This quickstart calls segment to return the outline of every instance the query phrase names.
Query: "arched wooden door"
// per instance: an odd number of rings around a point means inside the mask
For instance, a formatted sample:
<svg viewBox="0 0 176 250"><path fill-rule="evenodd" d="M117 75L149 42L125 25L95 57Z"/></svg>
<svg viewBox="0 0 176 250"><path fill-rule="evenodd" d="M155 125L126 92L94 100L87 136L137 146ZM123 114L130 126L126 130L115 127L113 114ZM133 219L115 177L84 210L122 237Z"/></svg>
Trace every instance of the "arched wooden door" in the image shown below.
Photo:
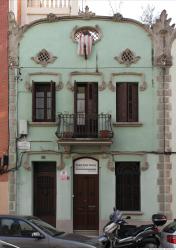
<svg viewBox="0 0 176 250"><path fill-rule="evenodd" d="M74 185L73 192L74 190L73 215L73 229L76 230L98 230L99 228L99 180L98 161L94 159L90 158L81 158L74 161Z"/></svg>

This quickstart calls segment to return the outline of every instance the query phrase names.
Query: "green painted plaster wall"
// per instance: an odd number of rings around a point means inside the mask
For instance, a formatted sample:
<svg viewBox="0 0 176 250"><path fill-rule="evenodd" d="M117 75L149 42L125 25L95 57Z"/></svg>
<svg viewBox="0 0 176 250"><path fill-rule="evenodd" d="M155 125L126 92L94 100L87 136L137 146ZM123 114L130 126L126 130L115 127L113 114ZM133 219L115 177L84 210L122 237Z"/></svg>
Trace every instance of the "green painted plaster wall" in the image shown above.
<svg viewBox="0 0 176 250"><path fill-rule="evenodd" d="M70 79L74 84L74 80L82 82L91 81L97 82L100 86L103 80L108 84L111 78L112 73L128 72L143 73L145 79L139 76L115 76L112 80L114 85L118 82L130 81L131 82L138 82L139 86L144 79L147 84L147 89L143 91L139 91L139 121L143 125L140 127L117 127L113 126L114 138L110 150L123 152L126 151L134 152L134 156L118 155L114 157L114 161L137 161L144 162L143 156L136 156L135 151L146 151L149 168L147 171L141 171L141 209L144 214L140 218L148 220L152 213L157 212L157 172L156 163L158 159L156 155L151 155L147 153L157 150L156 92L157 88L154 78L155 70L152 66L152 43L148 33L134 23L125 23L100 20L68 20L51 23L42 23L32 27L25 32L20 43L20 55L21 81L18 81L18 120L24 119L29 122L29 129L28 140L31 141L31 151L37 151L44 150L59 151L55 133L57 126L53 124L52 126L37 126L30 123L32 120L32 92L26 90L26 83L32 85L32 81L46 82L51 80L56 82L62 80L64 86L62 90L56 92L56 113L63 112L74 113L74 93L70 91L66 88L66 83L70 80L69 75L72 71L95 72L96 68L96 57L97 55L99 72L103 72L104 78L95 75L89 76L74 76ZM115 203L115 173L107 169L107 159L99 156L100 164L100 217L103 221L107 219ZM71 180L63 182L59 178L59 170L57 174L57 219L68 220L72 218L72 199L73 183L72 179L73 161L72 156L63 160ZM76 24L78 27L85 26L93 26L98 25L102 32L102 39L94 45L92 53L90 57L86 62L84 58L77 55L77 43L74 43L71 38L71 33ZM26 156L24 156L21 169L18 172L18 184L17 188L18 198L18 213L32 213L32 200L29 200L25 203L21 202L27 195L32 198L33 188L32 190L33 175L32 168L29 172L23 168ZM98 111L112 114L112 123L116 123L116 93L107 88L103 91L99 91L98 96ZM114 57L119 55L126 47L142 58L138 62L128 67L117 62ZM41 49L46 49L58 58L53 64L43 67L35 63L31 58L37 54ZM60 155L53 153L46 155L45 161L55 161L60 165ZM41 161L41 154L31 154L29 160L31 168L33 161ZM85 152L94 154L97 149L93 147L86 147ZM63 76L59 79L51 73L58 73ZM77 148L79 154L83 148ZM39 74L42 72L48 73L45 75ZM153 207L149 206L149 199Z"/></svg>

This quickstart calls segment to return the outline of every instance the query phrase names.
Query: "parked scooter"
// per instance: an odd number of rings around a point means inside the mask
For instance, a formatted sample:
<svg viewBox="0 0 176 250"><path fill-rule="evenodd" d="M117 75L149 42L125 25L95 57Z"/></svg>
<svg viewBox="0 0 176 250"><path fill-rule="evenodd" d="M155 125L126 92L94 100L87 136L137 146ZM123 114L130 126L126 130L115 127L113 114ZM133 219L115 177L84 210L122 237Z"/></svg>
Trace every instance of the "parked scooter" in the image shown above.
<svg viewBox="0 0 176 250"><path fill-rule="evenodd" d="M153 224L141 225L142 226L129 225L122 217L122 212L119 211L114 209L114 211L110 216L110 220L105 226L103 230L103 235L99 237L99 242L101 242L102 246L108 248L126 248L130 247L131 248L135 247L135 248L139 247L144 248L154 248L159 247L160 243L160 240L158 226L160 226L164 225L167 221L167 219L165 215L161 214L154 214L152 217ZM130 217L125 218L129 220Z"/></svg>

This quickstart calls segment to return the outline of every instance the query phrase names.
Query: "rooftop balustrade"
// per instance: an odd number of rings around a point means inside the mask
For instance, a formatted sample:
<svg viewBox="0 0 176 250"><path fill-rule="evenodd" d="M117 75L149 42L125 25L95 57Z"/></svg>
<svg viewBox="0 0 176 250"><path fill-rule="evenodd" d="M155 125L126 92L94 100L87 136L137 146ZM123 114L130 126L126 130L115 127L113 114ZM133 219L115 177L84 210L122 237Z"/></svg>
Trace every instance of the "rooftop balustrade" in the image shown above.
<svg viewBox="0 0 176 250"><path fill-rule="evenodd" d="M54 8L52 9L57 8L69 8L70 6L70 0L28 0L27 3L27 7L32 8Z"/></svg>

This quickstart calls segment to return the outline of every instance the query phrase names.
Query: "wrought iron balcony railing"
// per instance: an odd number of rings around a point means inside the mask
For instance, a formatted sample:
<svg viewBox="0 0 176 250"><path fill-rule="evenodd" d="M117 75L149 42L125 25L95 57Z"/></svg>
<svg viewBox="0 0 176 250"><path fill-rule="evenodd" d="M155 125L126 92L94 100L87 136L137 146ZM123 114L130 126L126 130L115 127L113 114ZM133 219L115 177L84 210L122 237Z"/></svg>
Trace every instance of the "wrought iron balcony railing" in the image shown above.
<svg viewBox="0 0 176 250"><path fill-rule="evenodd" d="M113 137L112 127L111 120L111 115L109 114L90 114L81 113L77 114L59 114L58 117L58 127L56 132L56 136L60 139L82 138L86 138L109 139Z"/></svg>

